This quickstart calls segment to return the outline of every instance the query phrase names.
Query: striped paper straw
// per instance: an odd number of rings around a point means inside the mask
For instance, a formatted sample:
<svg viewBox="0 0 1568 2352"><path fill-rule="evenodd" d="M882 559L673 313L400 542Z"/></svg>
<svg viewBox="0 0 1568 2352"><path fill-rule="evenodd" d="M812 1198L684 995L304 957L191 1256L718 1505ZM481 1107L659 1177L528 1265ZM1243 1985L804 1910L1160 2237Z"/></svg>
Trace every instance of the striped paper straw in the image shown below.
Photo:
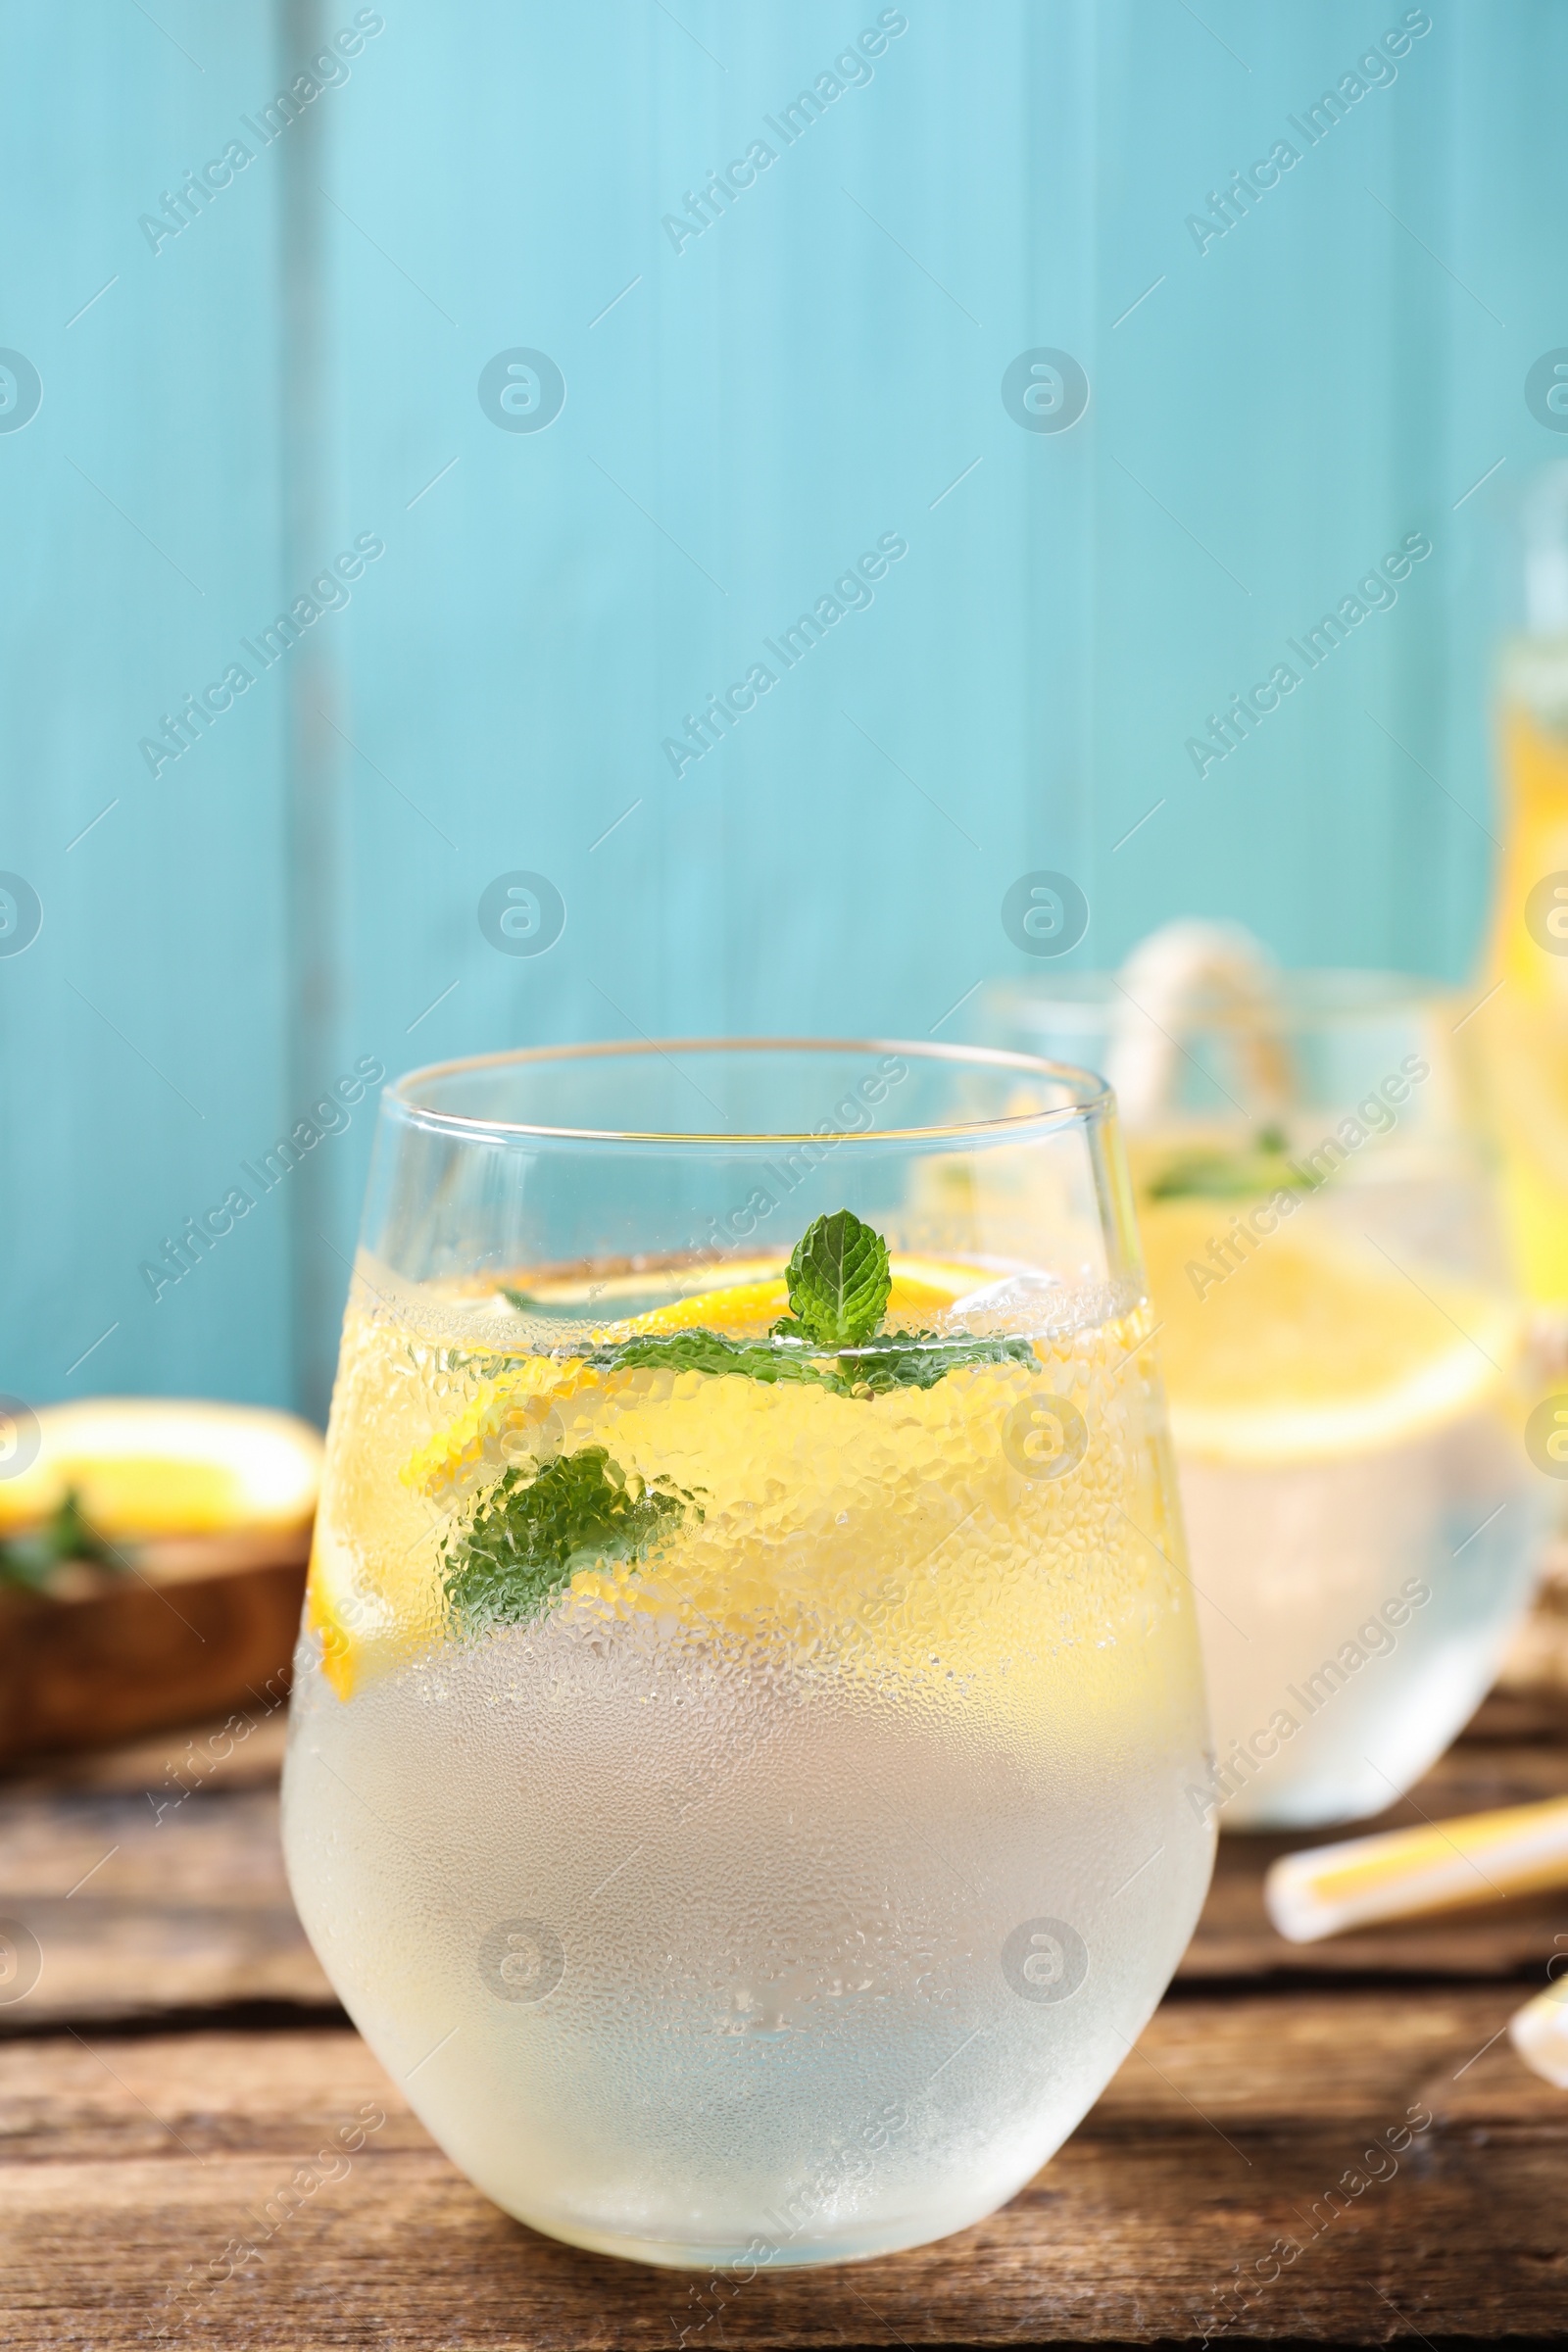
<svg viewBox="0 0 1568 2352"><path fill-rule="evenodd" d="M1418 1914L1475 1904L1568 1884L1568 1797L1339 1842L1281 1858L1265 1876L1264 1899L1269 1918L1282 1936L1300 1944L1357 1928Z"/></svg>

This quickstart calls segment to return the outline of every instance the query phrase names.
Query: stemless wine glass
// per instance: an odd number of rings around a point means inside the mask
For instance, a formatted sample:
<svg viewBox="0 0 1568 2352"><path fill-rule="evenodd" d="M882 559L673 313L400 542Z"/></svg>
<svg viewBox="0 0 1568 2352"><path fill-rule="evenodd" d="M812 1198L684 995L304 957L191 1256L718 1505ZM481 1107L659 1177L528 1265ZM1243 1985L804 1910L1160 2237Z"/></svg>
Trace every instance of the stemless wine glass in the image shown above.
<svg viewBox="0 0 1568 2352"><path fill-rule="evenodd" d="M1058 2146L1125 2056L1186 1945L1211 1870L1212 1832L1185 1793L1203 1769L1207 1722L1125 1169L1107 1091L1085 1073L1004 1053L788 1042L598 1047L498 1055L416 1072L386 1091L334 1398L284 1786L288 1872L305 1926L347 2009L443 2147L499 2206L563 2240L670 2266L811 2265L907 2246L966 2226L1011 2195Z"/></svg>
<svg viewBox="0 0 1568 2352"><path fill-rule="evenodd" d="M1465 1006L1427 983L1376 972L1272 972L1244 933L1181 923L1153 936L1121 973L999 986L979 1018L985 1034L1104 1069L1120 1101L1166 1378L1217 1746L1211 1799L1225 1827L1303 1826L1377 1814L1413 1784L1447 1744L1485 1693L1532 1594L1548 1491L1525 1443L1531 1392L1523 1310L1506 1266L1494 1178L1461 1064Z"/></svg>

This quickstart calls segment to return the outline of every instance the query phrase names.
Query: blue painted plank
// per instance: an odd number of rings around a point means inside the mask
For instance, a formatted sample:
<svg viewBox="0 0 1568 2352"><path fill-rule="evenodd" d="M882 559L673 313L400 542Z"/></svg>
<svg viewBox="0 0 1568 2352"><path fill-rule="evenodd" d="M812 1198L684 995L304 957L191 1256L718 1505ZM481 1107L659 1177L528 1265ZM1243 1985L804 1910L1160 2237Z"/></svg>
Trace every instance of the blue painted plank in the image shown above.
<svg viewBox="0 0 1568 2352"><path fill-rule="evenodd" d="M135 1265L355 1065L636 1031L952 1031L976 981L1023 966L999 910L1019 871L1063 866L1091 902L1079 963L1111 961L1175 912L1238 916L1290 961L1395 962L1456 976L1472 956L1494 852L1486 720L1494 505L1556 442L1524 408L1524 370L1557 340L1552 168L1568 33L1546 0L1437 10L1393 63L1356 64L1420 10L1129 0L921 6L539 5L277 7L270 24L174 0L158 18L87 6L63 35L9 7L1 339L37 360L46 404L0 451L7 546L5 863L32 876L47 906L39 942L0 967L7 1100L29 1106L1 1141L18 1317L3 1378L41 1395L80 1381L323 1398L369 1135L363 1106L155 1307ZM325 37L374 17L342 74L156 258L135 217L287 83ZM316 581L321 612L200 744L150 777L135 740ZM502 954L478 922L485 888L520 868L550 877L566 920L546 954ZM1008 365L1042 347L1072 354L1091 393L1070 430L1028 430L1002 396ZM1433 553L1316 667L1290 650L1408 534ZM1288 661L1300 681L1224 759L1192 755L1232 697ZM536 421L479 387L516 350L544 352L565 384L559 416ZM1285 139L1294 163L1219 224L1214 197ZM760 667L768 689L723 723L704 713ZM326 567L369 539L383 547L339 594ZM860 593L852 568L881 543L903 551ZM803 655L776 650L804 612L823 631ZM718 199L710 174L765 146ZM74 1356L115 1320L122 1330L75 1375Z"/></svg>
<svg viewBox="0 0 1568 2352"><path fill-rule="evenodd" d="M0 13L6 70L0 87L0 343L26 354L43 382L38 414L0 440L3 767L0 864L25 875L43 904L42 931L24 954L0 960L0 1063L3 1067L3 1387L38 1401L91 1390L182 1391L270 1398L290 1387L287 1207L267 1197L155 1297L137 1268L240 1182L237 1162L271 1142L288 1111L282 1007L287 887L280 797L283 704L261 678L175 757L144 758L137 745L222 674L279 596L278 254L276 160L262 151L175 233L138 226L190 169L220 158L246 113L277 86L267 15L169 4L149 18L104 0L59 15L9 4Z"/></svg>

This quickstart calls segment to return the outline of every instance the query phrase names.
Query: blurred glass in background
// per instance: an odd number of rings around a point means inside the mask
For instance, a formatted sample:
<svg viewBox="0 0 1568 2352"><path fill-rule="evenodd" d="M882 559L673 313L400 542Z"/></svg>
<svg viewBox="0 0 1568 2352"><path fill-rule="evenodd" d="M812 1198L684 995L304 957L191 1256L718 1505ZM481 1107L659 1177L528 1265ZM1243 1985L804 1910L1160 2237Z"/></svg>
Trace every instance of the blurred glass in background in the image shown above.
<svg viewBox="0 0 1568 2352"><path fill-rule="evenodd" d="M983 998L975 1025L989 1038L1104 1069L1122 1107L1167 1388L1214 1723L1218 1766L1206 1797L1230 1828L1348 1820L1381 1812L1431 1765L1483 1697L1531 1596L1549 1489L1524 1444L1535 1394L1523 1307L1510 1272L1490 1150L1459 1052L1464 999L1388 974L1272 971L1245 932L1179 922L1145 943L1118 974L1012 984Z"/></svg>

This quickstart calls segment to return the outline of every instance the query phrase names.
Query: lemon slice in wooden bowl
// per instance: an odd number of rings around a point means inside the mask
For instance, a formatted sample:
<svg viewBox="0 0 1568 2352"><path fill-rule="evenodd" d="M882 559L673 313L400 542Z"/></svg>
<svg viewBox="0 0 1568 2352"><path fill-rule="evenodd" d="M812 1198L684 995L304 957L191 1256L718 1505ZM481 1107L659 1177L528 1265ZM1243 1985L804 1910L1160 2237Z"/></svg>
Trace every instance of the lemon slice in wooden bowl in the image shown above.
<svg viewBox="0 0 1568 2352"><path fill-rule="evenodd" d="M39 1408L35 1452L23 1437L11 1476L0 1475L0 1534L49 1519L73 1494L88 1526L110 1542L301 1527L315 1511L323 1445L314 1428L289 1413L256 1407L184 1399L104 1397Z"/></svg>

